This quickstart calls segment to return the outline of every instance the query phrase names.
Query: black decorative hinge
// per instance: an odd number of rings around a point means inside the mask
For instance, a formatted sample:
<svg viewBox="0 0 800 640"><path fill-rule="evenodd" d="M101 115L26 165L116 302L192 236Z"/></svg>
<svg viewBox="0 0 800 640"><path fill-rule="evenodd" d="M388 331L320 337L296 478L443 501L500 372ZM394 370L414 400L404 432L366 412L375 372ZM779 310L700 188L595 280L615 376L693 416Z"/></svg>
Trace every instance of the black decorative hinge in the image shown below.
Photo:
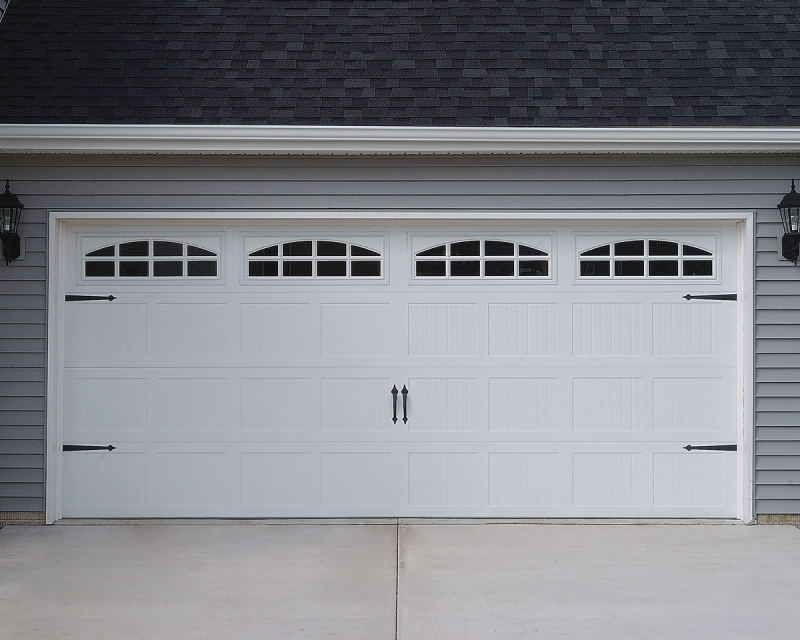
<svg viewBox="0 0 800 640"><path fill-rule="evenodd" d="M722 294L700 295L694 295L688 294L682 297L687 300L697 299L704 300L716 300L737 301L737 296L736 292L731 294Z"/></svg>
<svg viewBox="0 0 800 640"><path fill-rule="evenodd" d="M683 448L688 451L697 450L722 451L737 451L737 444L724 444L722 445L703 445L699 446L687 445Z"/></svg>
<svg viewBox="0 0 800 640"><path fill-rule="evenodd" d="M100 445L75 445L63 444L63 451L88 451L103 450L112 451L117 448L112 445L108 445L104 446Z"/></svg>
<svg viewBox="0 0 800 640"><path fill-rule="evenodd" d="M112 301L116 299L113 295L105 296L79 295L66 294L65 297L65 301L97 301L101 300Z"/></svg>

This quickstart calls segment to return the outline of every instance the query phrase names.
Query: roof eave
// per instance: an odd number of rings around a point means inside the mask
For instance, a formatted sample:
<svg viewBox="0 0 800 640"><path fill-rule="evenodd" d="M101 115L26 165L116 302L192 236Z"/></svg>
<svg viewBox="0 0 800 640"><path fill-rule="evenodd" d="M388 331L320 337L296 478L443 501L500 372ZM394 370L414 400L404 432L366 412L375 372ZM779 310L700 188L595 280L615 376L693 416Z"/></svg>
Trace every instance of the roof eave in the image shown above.
<svg viewBox="0 0 800 640"><path fill-rule="evenodd" d="M266 125L118 125L0 124L0 154L74 154L111 155L121 154L226 155L421 155L650 154L791 154L800 152L800 127L543 127L539 128L461 127L278 126Z"/></svg>

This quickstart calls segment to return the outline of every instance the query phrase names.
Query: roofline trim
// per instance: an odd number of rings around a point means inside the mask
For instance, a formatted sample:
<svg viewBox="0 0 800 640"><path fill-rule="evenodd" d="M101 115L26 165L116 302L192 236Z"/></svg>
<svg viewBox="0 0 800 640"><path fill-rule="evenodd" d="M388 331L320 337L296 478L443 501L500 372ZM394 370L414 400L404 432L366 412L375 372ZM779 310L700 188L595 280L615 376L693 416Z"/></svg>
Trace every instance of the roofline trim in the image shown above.
<svg viewBox="0 0 800 640"><path fill-rule="evenodd" d="M573 154L768 154L800 153L800 127L552 127L530 128L488 127L402 127L223 125L120 125L0 124L0 154L78 154L109 155L124 154L225 155L494 155Z"/></svg>
<svg viewBox="0 0 800 640"><path fill-rule="evenodd" d="M85 209L49 211L51 219L60 221L95 222L100 220L129 221L155 220L160 221L211 221L215 222L263 220L292 221L300 220L321 221L340 220L403 221L429 220L450 221L454 220L483 222L488 221L563 221L567 220L586 221L621 221L633 223L660 221L746 221L754 215L753 209L647 209L645 213L639 208L634 210L580 210L574 209L554 210L550 209L475 211L432 209L402 210L322 210L318 209L284 210L251 209L221 210L173 210L153 209L85 210Z"/></svg>

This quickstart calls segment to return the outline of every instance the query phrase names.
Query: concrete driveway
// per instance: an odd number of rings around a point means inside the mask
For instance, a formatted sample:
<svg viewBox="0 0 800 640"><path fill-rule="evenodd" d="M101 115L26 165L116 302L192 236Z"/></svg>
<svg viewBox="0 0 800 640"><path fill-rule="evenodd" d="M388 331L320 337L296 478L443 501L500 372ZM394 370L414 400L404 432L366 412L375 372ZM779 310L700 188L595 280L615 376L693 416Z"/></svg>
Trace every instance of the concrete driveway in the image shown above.
<svg viewBox="0 0 800 640"><path fill-rule="evenodd" d="M739 524L573 524L395 521L333 523L217 522L193 523L67 523L46 527L6 527L0 531L0 636L4 639L99 638L339 638L376 640L442 638L795 638L800 630L800 530L791 526L746 526Z"/></svg>

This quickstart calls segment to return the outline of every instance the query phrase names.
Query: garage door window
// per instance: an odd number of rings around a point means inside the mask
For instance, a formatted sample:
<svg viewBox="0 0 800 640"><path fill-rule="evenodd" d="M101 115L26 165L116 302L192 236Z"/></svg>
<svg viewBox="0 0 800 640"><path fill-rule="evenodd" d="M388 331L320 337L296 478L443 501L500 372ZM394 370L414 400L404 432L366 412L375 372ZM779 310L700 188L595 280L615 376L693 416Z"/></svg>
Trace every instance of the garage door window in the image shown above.
<svg viewBox="0 0 800 640"><path fill-rule="evenodd" d="M248 278L263 279L346 279L350 278L359 279L380 278L382 274L382 255L377 251L356 244L340 241L307 239L272 244L247 253L247 270Z"/></svg>
<svg viewBox="0 0 800 640"><path fill-rule="evenodd" d="M705 249L677 241L658 239L635 239L603 244L584 251L579 254L579 277L584 278L710 278L715 276L714 262L715 258L712 252Z"/></svg>
<svg viewBox="0 0 800 640"><path fill-rule="evenodd" d="M165 240L136 240L111 244L85 253L84 258L84 277L91 278L216 278L219 270L217 253L192 244Z"/></svg>
<svg viewBox="0 0 800 640"><path fill-rule="evenodd" d="M547 278L550 274L550 257L548 253L531 246L507 240L490 240L465 240L441 244L419 251L415 255L415 277L420 279L431 278L465 278L510 279Z"/></svg>

